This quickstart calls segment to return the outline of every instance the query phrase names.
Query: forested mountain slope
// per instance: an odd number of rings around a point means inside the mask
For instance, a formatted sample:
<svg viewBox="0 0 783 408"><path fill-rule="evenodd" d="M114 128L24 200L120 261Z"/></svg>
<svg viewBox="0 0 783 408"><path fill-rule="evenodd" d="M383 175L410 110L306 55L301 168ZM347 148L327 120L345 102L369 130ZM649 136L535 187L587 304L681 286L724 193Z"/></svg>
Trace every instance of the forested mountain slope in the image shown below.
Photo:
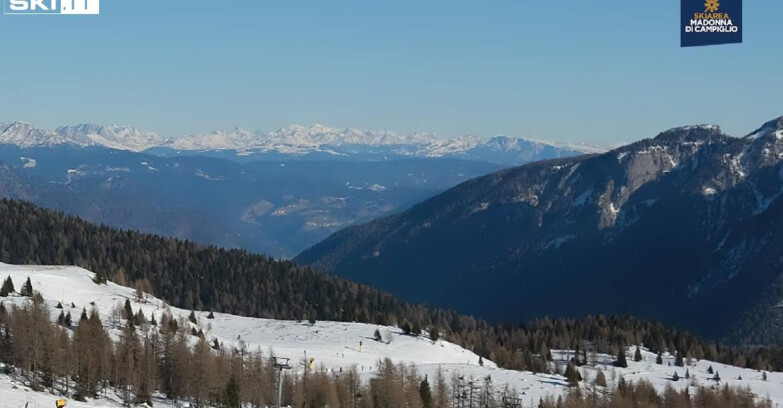
<svg viewBox="0 0 783 408"><path fill-rule="evenodd" d="M723 134L717 126L693 126L669 130L659 135L603 154L534 163L474 179L419 204L405 212L341 231L298 256L295 260L391 291L405 300L454 309L497 321L507 320L511 310L528 319L545 315L578 316L590 313L628 313L691 329L711 337L751 343L779 342L783 334L783 284L783 140L783 118L768 122L745 138L734 138Z"/></svg>
<svg viewBox="0 0 783 408"><path fill-rule="evenodd" d="M609 317L597 316L566 320L541 319L524 325L493 326L482 320L440 309L431 309L402 302L390 294L286 261L280 261L238 250L228 250L198 245L190 242L98 226L73 217L12 200L0 200L0 262L18 264L57 265L75 265L96 272L98 282L108 278L131 286L147 281L155 295L176 307L274 319L351 321L399 326L414 333L424 330L440 332L443 337L507 368L540 371L547 369L542 358L550 349L571 348L581 341L593 342L596 351L614 354L626 345L643 343L654 350L680 352L686 355L761 369L783 369L783 357L779 350L752 349L738 350L710 344L689 333L627 317ZM507 318L521 320L523 314L509 309Z"/></svg>

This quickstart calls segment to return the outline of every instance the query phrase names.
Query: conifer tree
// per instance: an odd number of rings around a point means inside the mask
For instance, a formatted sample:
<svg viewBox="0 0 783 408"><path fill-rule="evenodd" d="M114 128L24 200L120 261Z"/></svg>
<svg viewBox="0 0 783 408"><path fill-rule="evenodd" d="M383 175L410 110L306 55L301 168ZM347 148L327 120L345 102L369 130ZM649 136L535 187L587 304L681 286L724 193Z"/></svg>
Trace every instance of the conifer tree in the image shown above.
<svg viewBox="0 0 783 408"><path fill-rule="evenodd" d="M382 339L381 333L380 333L379 329L376 329L374 332L373 336L375 340L376 341L380 342Z"/></svg>
<svg viewBox="0 0 783 408"><path fill-rule="evenodd" d="M712 374L714 374L714 371L712 366L710 365L707 370L707 373Z"/></svg>
<svg viewBox="0 0 783 408"><path fill-rule="evenodd" d="M236 378L234 374L232 374L229 379L224 390L223 401L225 408L239 408L240 406L239 385Z"/></svg>
<svg viewBox="0 0 783 408"><path fill-rule="evenodd" d="M197 324L197 319L195 315L194 311L191 311L188 317L188 319L191 323L196 324Z"/></svg>
<svg viewBox="0 0 783 408"><path fill-rule="evenodd" d="M594 381L596 386L606 387L608 385L607 384L604 372L601 370L599 370Z"/></svg>
<svg viewBox="0 0 783 408"><path fill-rule="evenodd" d="M679 377L678 373L675 371L672 377L672 381L679 381L680 378Z"/></svg>
<svg viewBox="0 0 783 408"><path fill-rule="evenodd" d="M127 322L133 323L134 315L131 304L129 299L126 299L126 301L124 305L124 316Z"/></svg>
<svg viewBox="0 0 783 408"><path fill-rule="evenodd" d="M440 339L440 334L437 328L438 327L432 327L430 330L430 339L433 341L438 341L439 337Z"/></svg>
<svg viewBox="0 0 783 408"><path fill-rule="evenodd" d="M582 380L581 374L579 372L576 366L573 362L569 362L565 372L565 376L567 381L570 386L577 386L578 382Z"/></svg>
<svg viewBox="0 0 783 408"><path fill-rule="evenodd" d="M15 290L15 289L12 281L10 277L11 276L8 276L3 283L2 287L0 289L0 297L6 297L10 294L16 291Z"/></svg>
<svg viewBox="0 0 783 408"><path fill-rule="evenodd" d="M681 352L678 350L676 354L675 361L675 365L679 367L683 367L684 365L683 357Z"/></svg>
<svg viewBox="0 0 783 408"><path fill-rule="evenodd" d="M572 361L578 366L582 365L581 364L580 359L580 346L578 342L577 341L574 352L574 357L570 360Z"/></svg>
<svg viewBox="0 0 783 408"><path fill-rule="evenodd" d="M433 399L429 383L427 377L425 376L424 380L422 380L419 386L419 395L421 399L422 405L423 408L433 408Z"/></svg>
<svg viewBox="0 0 783 408"><path fill-rule="evenodd" d="M713 379L714 381L719 382L721 381L721 379L718 372L716 371L714 376Z"/></svg>
<svg viewBox="0 0 783 408"><path fill-rule="evenodd" d="M623 368L627 368L628 366L625 354L625 347L620 347L620 351L619 352L616 360L614 364L617 367Z"/></svg>
<svg viewBox="0 0 783 408"><path fill-rule="evenodd" d="M32 297L33 295L33 289L30 278L28 277L23 286L20 292L21 295L27 297Z"/></svg>
<svg viewBox="0 0 783 408"><path fill-rule="evenodd" d="M635 362L639 362L642 361L642 357L640 347L637 345L634 355L634 360Z"/></svg>
<svg viewBox="0 0 783 408"><path fill-rule="evenodd" d="M660 352L659 351L656 357L656 364L661 365L663 364L662 353Z"/></svg>
<svg viewBox="0 0 783 408"><path fill-rule="evenodd" d="M419 325L418 321L414 321L414 322L411 328L411 333L415 336L420 336L422 332L420 324Z"/></svg>

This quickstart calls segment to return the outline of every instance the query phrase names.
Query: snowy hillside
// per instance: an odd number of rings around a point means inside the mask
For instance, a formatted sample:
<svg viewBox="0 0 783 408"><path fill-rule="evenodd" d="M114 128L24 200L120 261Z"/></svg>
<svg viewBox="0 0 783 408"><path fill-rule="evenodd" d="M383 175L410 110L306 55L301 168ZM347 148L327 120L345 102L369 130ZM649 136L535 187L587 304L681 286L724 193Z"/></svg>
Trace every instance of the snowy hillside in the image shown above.
<svg viewBox="0 0 783 408"><path fill-rule="evenodd" d="M306 322L281 321L216 314L214 319L207 319L208 313L197 313L198 324L208 339L216 338L228 345L236 345L240 340L246 343L250 352L258 352L291 358L297 371L304 370L301 362L305 356L314 358L316 368L337 371L356 365L365 380L373 376L379 359L390 357L393 361L416 365L419 371L432 377L440 366L448 379L455 373L483 382L488 375L498 393L507 385L519 395L525 407L534 406L542 396L563 394L568 389L564 377L501 369L486 359L483 366L478 365L479 356L444 340L434 342L422 337L404 336L398 328L356 323L317 322L313 325ZM190 311L169 307L161 300L149 297L139 303L132 289L113 284L99 285L92 282L93 274L81 268L50 266L15 266L0 263L0 280L9 275L18 289L29 276L34 290L41 292L55 319L60 312L55 307L59 303L77 319L82 309L99 308L104 324L111 327L112 336L118 335L121 320L112 315L112 311L128 299L136 310L141 309L148 317L154 314L159 321L167 307L175 316L186 318ZM722 384L749 388L759 396L783 404L783 373L767 373L767 381L762 380L763 373L705 361L693 362L688 369L693 380L685 380L685 368L668 366L674 358L666 354L662 365L655 364L655 355L645 351L641 362L632 362L632 349L628 349L628 369L611 368L611 357L598 354L596 367L582 366L583 387L591 387L598 370L603 370L610 387L616 384L621 376L628 381L649 380L661 391L668 384L678 389L692 385L709 386L716 384L707 370L711 365L720 375ZM0 408L22 407L30 401L29 408L51 407L56 396L28 390L9 376L0 375ZM119 402L107 398L85 403L70 402L68 407L105 406L118 406ZM0 299L7 304L27 302L26 298L13 295ZM568 357L568 352L552 351L556 364L562 364ZM374 341L373 334L377 328L385 341ZM681 380L674 382L671 377L676 370ZM168 406L163 401L155 406Z"/></svg>

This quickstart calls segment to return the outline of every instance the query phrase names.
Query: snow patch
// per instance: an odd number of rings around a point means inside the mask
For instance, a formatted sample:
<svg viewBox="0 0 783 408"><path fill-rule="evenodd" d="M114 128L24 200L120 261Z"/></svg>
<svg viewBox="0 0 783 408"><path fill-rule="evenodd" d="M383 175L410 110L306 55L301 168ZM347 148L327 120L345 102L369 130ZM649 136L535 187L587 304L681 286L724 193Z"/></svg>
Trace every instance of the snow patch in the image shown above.
<svg viewBox="0 0 783 408"><path fill-rule="evenodd" d="M23 168L32 168L36 167L37 163L36 159L25 157L20 157L20 159L23 163Z"/></svg>

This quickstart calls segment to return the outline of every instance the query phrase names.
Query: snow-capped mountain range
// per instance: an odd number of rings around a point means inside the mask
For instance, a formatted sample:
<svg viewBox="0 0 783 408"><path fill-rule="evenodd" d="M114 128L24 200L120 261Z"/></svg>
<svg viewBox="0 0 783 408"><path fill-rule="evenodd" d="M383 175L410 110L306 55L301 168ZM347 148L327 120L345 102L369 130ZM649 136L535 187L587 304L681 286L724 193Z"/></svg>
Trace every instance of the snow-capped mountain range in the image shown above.
<svg viewBox="0 0 783 408"><path fill-rule="evenodd" d="M152 132L144 131L128 126L84 124L60 127L53 130L38 129L25 122L0 123L0 144L9 144L24 148L35 147L72 146L83 147L98 146L137 152L150 150L154 153L165 155L173 152L189 154L205 154L209 152L233 152L238 157L271 154L301 157L311 155L320 157L347 158L387 159L395 157L460 158L510 164L520 164L537 160L601 152L606 149L598 146L558 144L516 137L500 136L485 138L469 135L447 139L428 133L399 134L388 130L368 131L351 128L333 128L319 124L308 126L293 125L269 132L253 131L237 128L172 138L164 138Z"/></svg>
<svg viewBox="0 0 783 408"><path fill-rule="evenodd" d="M84 124L59 127L53 130L47 130L35 128L31 124L23 122L12 122L10 123L0 123L0 144L9 144L24 148L35 147L49 147L67 145L82 147L95 146L102 146L116 149L134 151L141 151L163 144L167 141L152 132L142 131L129 126L106 126L90 124Z"/></svg>

